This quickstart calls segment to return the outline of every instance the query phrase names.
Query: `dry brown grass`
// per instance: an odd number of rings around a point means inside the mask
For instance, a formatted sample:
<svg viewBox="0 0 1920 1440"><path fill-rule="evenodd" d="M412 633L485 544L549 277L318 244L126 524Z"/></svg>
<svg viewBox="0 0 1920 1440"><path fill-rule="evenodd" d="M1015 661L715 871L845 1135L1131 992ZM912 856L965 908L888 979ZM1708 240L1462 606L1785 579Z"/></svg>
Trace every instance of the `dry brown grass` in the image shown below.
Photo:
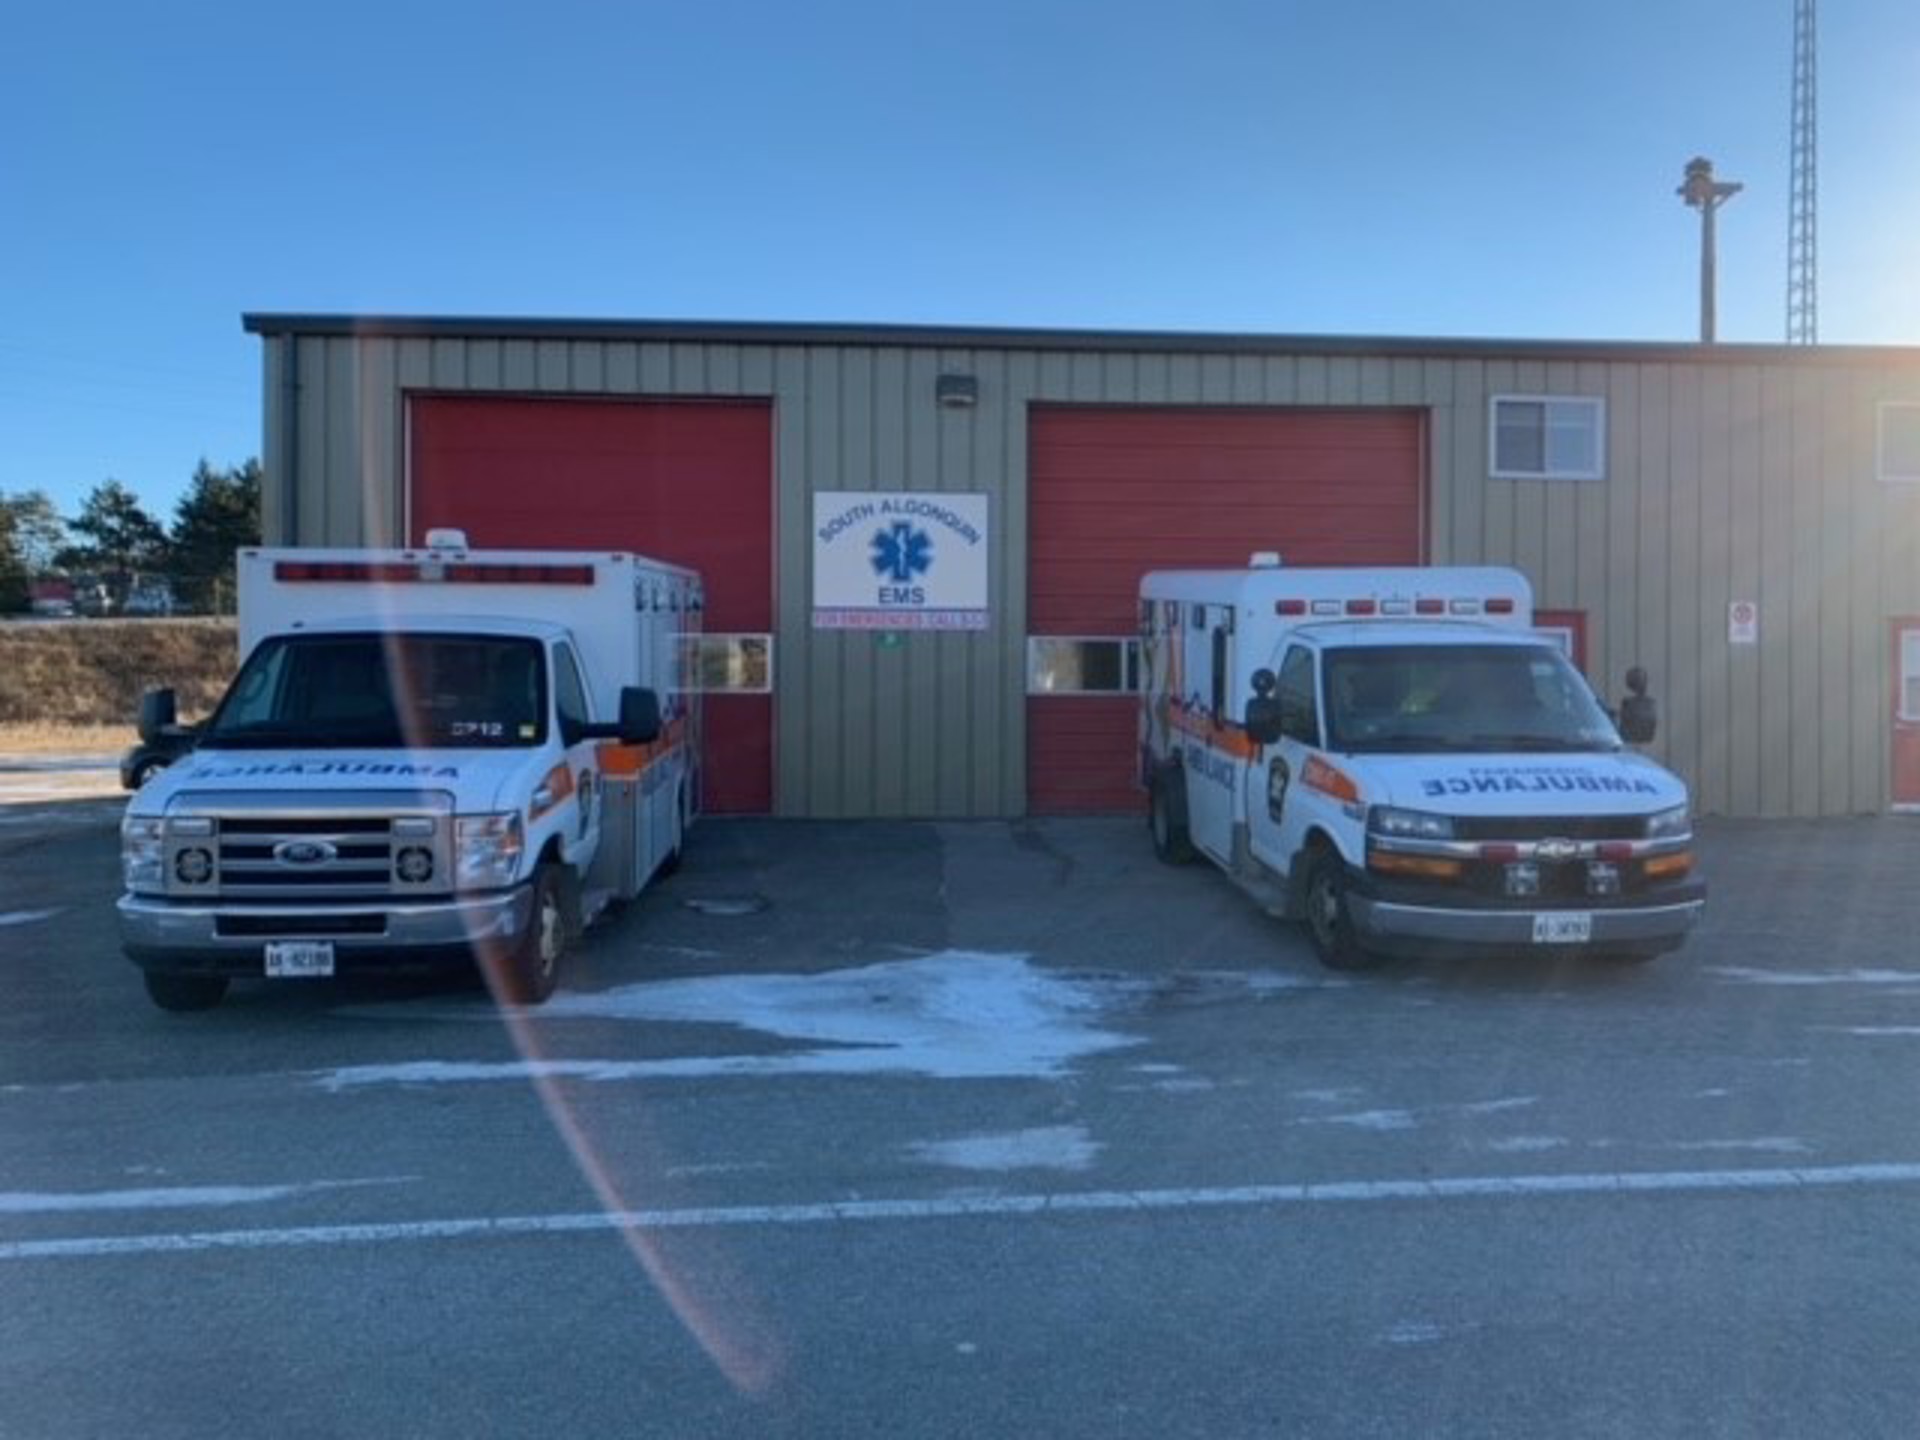
<svg viewBox="0 0 1920 1440"><path fill-rule="evenodd" d="M132 725L65 725L35 722L31 723L0 723L0 755L19 756L64 755L98 755L115 754L131 746L137 737Z"/></svg>
<svg viewBox="0 0 1920 1440"><path fill-rule="evenodd" d="M131 735L141 693L166 684L177 690L182 719L201 716L216 702L235 668L236 635L232 621L190 620L110 620L0 625L0 748L32 747L45 754L65 749L80 735L90 735L93 749L114 748Z"/></svg>

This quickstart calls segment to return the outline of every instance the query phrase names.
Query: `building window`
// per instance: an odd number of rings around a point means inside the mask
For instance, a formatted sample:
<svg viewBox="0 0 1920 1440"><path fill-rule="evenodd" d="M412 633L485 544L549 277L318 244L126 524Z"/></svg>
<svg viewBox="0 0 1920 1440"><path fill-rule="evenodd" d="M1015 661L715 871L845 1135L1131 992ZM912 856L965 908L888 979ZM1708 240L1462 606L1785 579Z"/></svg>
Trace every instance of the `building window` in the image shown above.
<svg viewBox="0 0 1920 1440"><path fill-rule="evenodd" d="M1030 695L1092 694L1097 695L1131 694L1138 689L1140 643L1135 638L1034 636L1028 638L1028 667L1027 690Z"/></svg>
<svg viewBox="0 0 1920 1440"><path fill-rule="evenodd" d="M1878 473L1881 481L1920 483L1920 402L1884 402L1879 406Z"/></svg>
<svg viewBox="0 0 1920 1440"><path fill-rule="evenodd" d="M710 694L743 693L758 694L772 692L772 636L764 633L706 633L681 636L682 689Z"/></svg>
<svg viewBox="0 0 1920 1440"><path fill-rule="evenodd" d="M1491 401L1492 471L1493 478L1584 480L1604 478L1605 401L1597 397L1497 396Z"/></svg>

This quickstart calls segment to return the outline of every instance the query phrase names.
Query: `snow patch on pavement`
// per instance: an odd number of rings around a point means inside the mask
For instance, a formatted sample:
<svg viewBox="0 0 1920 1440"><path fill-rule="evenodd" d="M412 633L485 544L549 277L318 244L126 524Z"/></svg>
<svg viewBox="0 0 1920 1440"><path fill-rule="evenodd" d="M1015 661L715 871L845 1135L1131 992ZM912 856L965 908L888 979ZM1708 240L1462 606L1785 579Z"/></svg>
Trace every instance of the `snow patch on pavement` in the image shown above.
<svg viewBox="0 0 1920 1440"><path fill-rule="evenodd" d="M50 919L61 913L59 908L6 912L0 912L0 928L30 924Z"/></svg>
<svg viewBox="0 0 1920 1440"><path fill-rule="evenodd" d="M1054 1126L997 1134L981 1134L948 1141L917 1142L907 1147L910 1156L926 1163L967 1170L1004 1172L1027 1169L1082 1171L1090 1167L1104 1146L1092 1140L1086 1128L1078 1126Z"/></svg>
<svg viewBox="0 0 1920 1440"><path fill-rule="evenodd" d="M1564 1137L1549 1135L1518 1135L1486 1141L1481 1148L1494 1153L1507 1154L1521 1154L1540 1153L1565 1148L1570 1142Z"/></svg>
<svg viewBox="0 0 1920 1440"><path fill-rule="evenodd" d="M1338 1125L1378 1132L1405 1131L1417 1128L1418 1122L1412 1112L1399 1109L1377 1109L1347 1114L1308 1118L1294 1123L1303 1124Z"/></svg>
<svg viewBox="0 0 1920 1440"><path fill-rule="evenodd" d="M537 1012L540 1021L616 1020L725 1026L826 1048L629 1061L595 1060L480 1062L425 1061L344 1068L319 1074L318 1085L333 1091L380 1084L466 1083L539 1077L607 1081L727 1076L900 1074L945 1079L1061 1077L1081 1058L1140 1043L1137 1037L1102 1028L1101 1017L1121 996L1114 982L1044 973L1024 954L947 951L904 961L812 974L739 975L687 978L557 996Z"/></svg>
<svg viewBox="0 0 1920 1440"><path fill-rule="evenodd" d="M26 1191L0 1192L0 1215L154 1210L184 1208L214 1208L268 1203L331 1190L408 1183L404 1176L326 1182L322 1181L262 1186L223 1186L161 1187L92 1192L48 1192Z"/></svg>

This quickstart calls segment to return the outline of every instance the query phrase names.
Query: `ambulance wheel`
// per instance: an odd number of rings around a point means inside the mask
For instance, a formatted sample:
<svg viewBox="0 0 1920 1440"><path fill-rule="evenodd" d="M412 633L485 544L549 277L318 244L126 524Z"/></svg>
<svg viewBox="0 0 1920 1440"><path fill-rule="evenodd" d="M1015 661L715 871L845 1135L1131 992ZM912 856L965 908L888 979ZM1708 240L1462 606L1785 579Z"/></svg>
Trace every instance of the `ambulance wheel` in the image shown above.
<svg viewBox="0 0 1920 1440"><path fill-rule="evenodd" d="M542 864L535 873L530 920L526 932L507 955L500 979L504 999L515 1005L538 1005L550 997L556 987L559 970L571 930L561 876L556 865Z"/></svg>
<svg viewBox="0 0 1920 1440"><path fill-rule="evenodd" d="M1348 971L1369 968L1378 960L1361 946L1354 931L1347 902L1347 867L1339 855L1329 845L1319 844L1310 853L1304 887L1304 917L1310 938L1320 963L1331 969Z"/></svg>
<svg viewBox="0 0 1920 1440"><path fill-rule="evenodd" d="M1164 770L1154 778L1150 790L1149 824L1155 855L1166 865L1184 865L1196 858L1188 826L1184 778L1179 770Z"/></svg>
<svg viewBox="0 0 1920 1440"><path fill-rule="evenodd" d="M229 987L229 979L219 976L186 975L146 972L143 977L147 993L154 1004L164 1010L176 1013L187 1013L207 1010L217 1006L225 996Z"/></svg>

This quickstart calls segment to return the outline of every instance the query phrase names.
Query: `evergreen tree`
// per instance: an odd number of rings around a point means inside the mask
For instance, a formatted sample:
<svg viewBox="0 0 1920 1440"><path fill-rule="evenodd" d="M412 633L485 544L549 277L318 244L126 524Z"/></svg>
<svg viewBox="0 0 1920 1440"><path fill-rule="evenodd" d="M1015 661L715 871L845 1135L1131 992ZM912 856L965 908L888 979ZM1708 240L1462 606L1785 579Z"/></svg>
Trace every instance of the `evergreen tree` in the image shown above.
<svg viewBox="0 0 1920 1440"><path fill-rule="evenodd" d="M178 501L169 539L171 570L177 599L188 609L226 613L233 607L235 551L261 542L260 499L262 470L259 461L251 458L237 468L217 469L204 459L198 465L186 494Z"/></svg>
<svg viewBox="0 0 1920 1440"><path fill-rule="evenodd" d="M28 571L19 550L17 521L12 511L4 504L0 504L0 613L11 613L26 609L29 601Z"/></svg>
<svg viewBox="0 0 1920 1440"><path fill-rule="evenodd" d="M66 527L52 500L44 490L35 489L0 497L0 508L11 517L13 551L32 579L44 576L57 568L58 557L68 543Z"/></svg>
<svg viewBox="0 0 1920 1440"><path fill-rule="evenodd" d="M162 569L166 561L167 539L165 531L146 511L132 491L117 480L109 479L94 487L68 527L81 541L61 553L60 562L69 569L92 572L105 582L115 605L123 605L138 575Z"/></svg>

